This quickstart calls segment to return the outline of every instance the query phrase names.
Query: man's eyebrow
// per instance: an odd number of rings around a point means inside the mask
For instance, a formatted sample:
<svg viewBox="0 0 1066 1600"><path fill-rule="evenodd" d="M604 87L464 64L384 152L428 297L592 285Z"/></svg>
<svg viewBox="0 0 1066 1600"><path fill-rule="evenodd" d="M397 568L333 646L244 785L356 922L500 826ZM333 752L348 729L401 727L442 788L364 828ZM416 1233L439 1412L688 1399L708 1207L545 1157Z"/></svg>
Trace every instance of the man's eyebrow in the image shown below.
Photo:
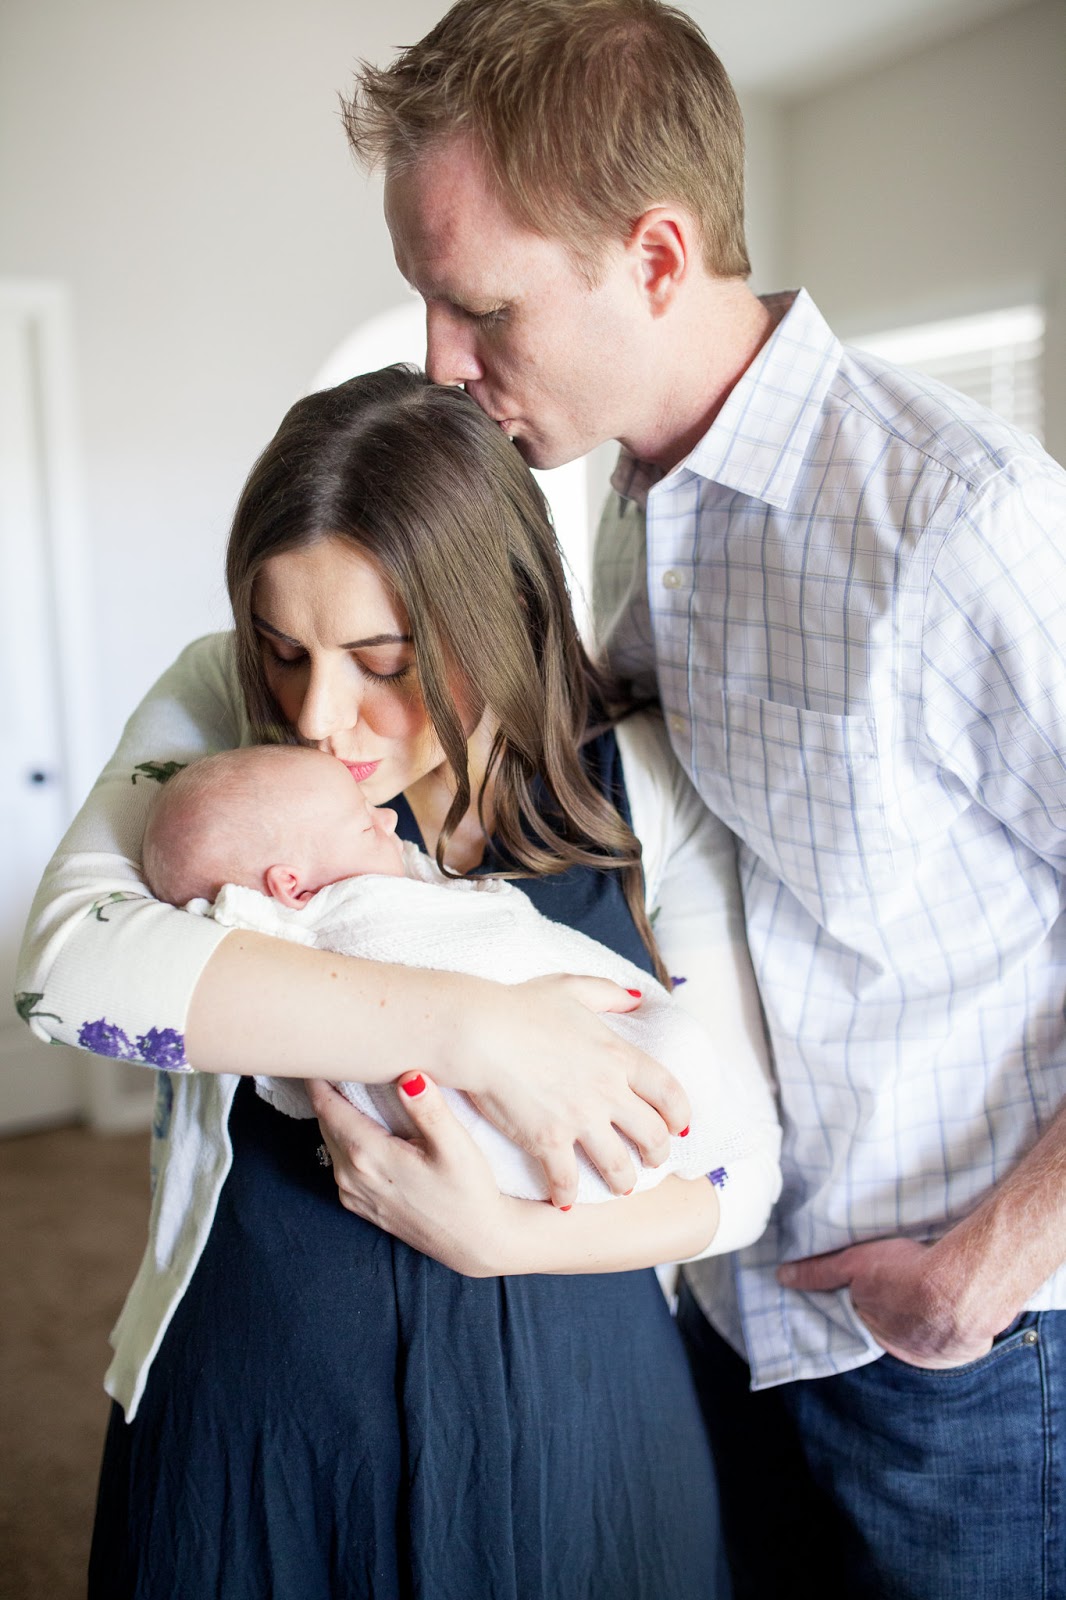
<svg viewBox="0 0 1066 1600"><path fill-rule="evenodd" d="M412 636L408 634L390 633L382 633L359 640L351 641L336 646L344 651L397 643L408 644L412 642ZM297 649L304 649L302 643L285 634L254 613L251 619L256 628Z"/></svg>

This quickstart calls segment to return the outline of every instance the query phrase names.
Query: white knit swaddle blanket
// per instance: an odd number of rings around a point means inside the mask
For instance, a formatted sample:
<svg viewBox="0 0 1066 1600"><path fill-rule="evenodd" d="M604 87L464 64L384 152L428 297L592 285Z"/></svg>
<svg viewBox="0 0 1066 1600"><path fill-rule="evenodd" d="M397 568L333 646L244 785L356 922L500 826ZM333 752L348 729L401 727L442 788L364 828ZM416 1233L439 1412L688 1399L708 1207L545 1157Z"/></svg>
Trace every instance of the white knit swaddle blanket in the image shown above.
<svg viewBox="0 0 1066 1600"><path fill-rule="evenodd" d="M543 917L515 884L494 879L444 880L424 853L405 846L408 877L358 876L325 887L301 910L291 910L253 890L227 884L212 907L197 901L190 908L225 925L261 931L309 945L380 962L458 972L510 984L561 972L605 977L644 994L636 1013L602 1015L607 1026L663 1063L686 1089L691 1105L690 1132L686 1138L673 1137L668 1161L656 1168L645 1167L634 1149L638 1191L652 1187L672 1172L690 1179L724 1169L747 1154L751 1136L742 1096L729 1093L709 1037L652 976L587 936ZM520 1198L545 1199L548 1192L541 1165L482 1116L464 1092L442 1089L455 1114L485 1154L501 1191ZM395 1085L338 1084L353 1105L396 1134L414 1132ZM314 1116L300 1080L256 1077L257 1091L279 1110L298 1119ZM579 1151L579 1203L613 1198L600 1175Z"/></svg>

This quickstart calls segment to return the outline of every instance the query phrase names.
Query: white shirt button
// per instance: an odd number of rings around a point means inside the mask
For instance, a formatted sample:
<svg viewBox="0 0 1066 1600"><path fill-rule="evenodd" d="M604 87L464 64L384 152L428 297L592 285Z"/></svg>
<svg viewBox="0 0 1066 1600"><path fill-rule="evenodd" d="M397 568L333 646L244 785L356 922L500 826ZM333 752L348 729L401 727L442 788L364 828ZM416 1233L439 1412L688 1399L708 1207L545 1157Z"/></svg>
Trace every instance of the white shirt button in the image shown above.
<svg viewBox="0 0 1066 1600"><path fill-rule="evenodd" d="M663 587L667 589L674 590L681 588L683 581L682 574L674 569L668 569L663 573L662 580Z"/></svg>
<svg viewBox="0 0 1066 1600"><path fill-rule="evenodd" d="M669 716L668 720L668 724L670 731L678 735L682 735L686 732L687 726L687 719L680 714L674 713Z"/></svg>

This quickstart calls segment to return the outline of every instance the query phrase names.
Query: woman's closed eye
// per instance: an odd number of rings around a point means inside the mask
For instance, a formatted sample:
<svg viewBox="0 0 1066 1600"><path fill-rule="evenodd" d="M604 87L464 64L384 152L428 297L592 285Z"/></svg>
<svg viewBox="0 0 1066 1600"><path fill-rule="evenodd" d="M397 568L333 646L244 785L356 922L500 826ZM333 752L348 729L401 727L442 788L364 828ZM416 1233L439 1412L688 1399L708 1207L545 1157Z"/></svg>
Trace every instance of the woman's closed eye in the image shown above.
<svg viewBox="0 0 1066 1600"><path fill-rule="evenodd" d="M390 670L377 670L354 652L352 657L363 676L375 683L400 683L413 672L414 661L404 662ZM282 654L271 639L261 636L266 658L269 665L283 671L303 667L308 661L307 651L300 651L293 654Z"/></svg>
<svg viewBox="0 0 1066 1600"><path fill-rule="evenodd" d="M391 671L382 672L371 669L367 664L356 657L357 662L364 675L372 681L380 683L398 683L409 676L413 670L413 662L408 662Z"/></svg>
<svg viewBox="0 0 1066 1600"><path fill-rule="evenodd" d="M290 669L303 665L307 659L306 651L290 656L282 655L270 641L264 638L263 643L267 659L270 665L283 669Z"/></svg>

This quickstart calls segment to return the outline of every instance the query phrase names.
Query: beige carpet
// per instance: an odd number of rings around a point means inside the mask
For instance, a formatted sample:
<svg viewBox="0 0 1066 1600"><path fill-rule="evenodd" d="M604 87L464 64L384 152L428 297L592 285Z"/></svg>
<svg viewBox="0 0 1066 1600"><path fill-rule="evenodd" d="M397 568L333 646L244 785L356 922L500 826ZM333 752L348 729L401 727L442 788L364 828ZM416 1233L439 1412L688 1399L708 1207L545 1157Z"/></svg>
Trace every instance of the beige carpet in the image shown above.
<svg viewBox="0 0 1066 1600"><path fill-rule="evenodd" d="M83 1600L98 1464L109 1402L100 1387L109 1357L107 1338L144 1247L148 1206L148 1135L101 1136L77 1127L0 1140L0 1596L5 1600Z"/></svg>

